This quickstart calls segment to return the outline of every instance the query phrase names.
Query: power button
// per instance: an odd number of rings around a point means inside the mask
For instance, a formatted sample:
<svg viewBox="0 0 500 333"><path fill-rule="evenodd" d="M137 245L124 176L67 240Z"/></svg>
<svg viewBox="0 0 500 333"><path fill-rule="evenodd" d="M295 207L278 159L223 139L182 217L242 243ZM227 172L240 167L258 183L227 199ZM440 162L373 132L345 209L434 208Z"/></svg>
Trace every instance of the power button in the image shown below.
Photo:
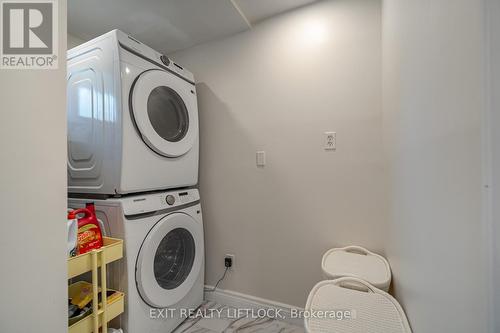
<svg viewBox="0 0 500 333"><path fill-rule="evenodd" d="M173 205L175 202L175 197L172 195L167 195L166 197L166 201L168 205Z"/></svg>

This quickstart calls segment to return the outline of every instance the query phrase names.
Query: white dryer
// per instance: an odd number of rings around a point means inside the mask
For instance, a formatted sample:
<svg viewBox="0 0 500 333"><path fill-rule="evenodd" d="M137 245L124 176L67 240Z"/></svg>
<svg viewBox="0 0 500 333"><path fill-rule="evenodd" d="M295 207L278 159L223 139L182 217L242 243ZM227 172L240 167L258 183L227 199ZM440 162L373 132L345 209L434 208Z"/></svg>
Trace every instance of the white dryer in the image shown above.
<svg viewBox="0 0 500 333"><path fill-rule="evenodd" d="M124 239L125 258L110 265L110 287L124 291L126 296L125 311L120 320L125 333L169 333L183 321L181 309L195 309L203 302L204 272L204 247L202 215L198 192L195 188L182 191L165 192L94 201L98 218L104 222L106 234ZM90 199L69 199L68 207L75 208L82 207Z"/></svg>
<svg viewBox="0 0 500 333"><path fill-rule="evenodd" d="M198 177L199 135L196 91L193 74L171 60L117 29L68 51L67 90L68 136L68 192L107 195L117 195L191 186L197 183Z"/></svg>

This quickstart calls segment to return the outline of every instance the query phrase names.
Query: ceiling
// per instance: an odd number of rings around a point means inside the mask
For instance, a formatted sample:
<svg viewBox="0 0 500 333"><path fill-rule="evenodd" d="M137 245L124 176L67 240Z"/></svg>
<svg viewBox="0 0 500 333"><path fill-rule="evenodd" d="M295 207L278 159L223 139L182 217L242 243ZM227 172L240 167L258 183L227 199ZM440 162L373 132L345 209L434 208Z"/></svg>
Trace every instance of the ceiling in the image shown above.
<svg viewBox="0 0 500 333"><path fill-rule="evenodd" d="M202 43L238 33L249 29L255 24L267 18L316 1L317 0L68 0L68 33L83 40L89 40L113 29L120 29L159 51L167 54Z"/></svg>

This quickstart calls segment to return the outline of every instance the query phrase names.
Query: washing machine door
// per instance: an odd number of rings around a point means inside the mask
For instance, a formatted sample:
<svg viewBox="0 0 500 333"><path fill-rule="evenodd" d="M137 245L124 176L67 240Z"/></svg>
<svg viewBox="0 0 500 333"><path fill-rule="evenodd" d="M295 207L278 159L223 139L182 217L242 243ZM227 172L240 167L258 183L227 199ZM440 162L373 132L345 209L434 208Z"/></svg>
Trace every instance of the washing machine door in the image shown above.
<svg viewBox="0 0 500 333"><path fill-rule="evenodd" d="M129 97L129 103L132 118L143 140L150 149L163 156L170 157L178 157L184 155L191 149L198 138L198 119L197 104L194 85L169 72L162 70L148 70L139 75L132 86Z"/></svg>
<svg viewBox="0 0 500 333"><path fill-rule="evenodd" d="M150 306L158 308L165 308L176 304L188 294L199 276L202 266L204 253L202 225L187 214L181 213L172 213L159 220L145 238L138 255L136 266L136 282L139 293L144 301Z"/></svg>

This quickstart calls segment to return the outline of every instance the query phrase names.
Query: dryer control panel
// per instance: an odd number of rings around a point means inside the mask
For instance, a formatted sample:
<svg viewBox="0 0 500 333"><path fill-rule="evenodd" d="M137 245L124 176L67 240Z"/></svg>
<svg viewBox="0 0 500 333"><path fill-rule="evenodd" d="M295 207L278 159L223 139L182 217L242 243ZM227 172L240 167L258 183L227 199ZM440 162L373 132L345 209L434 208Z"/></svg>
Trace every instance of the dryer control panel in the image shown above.
<svg viewBox="0 0 500 333"><path fill-rule="evenodd" d="M184 67L176 63L170 59L165 55L155 50L139 41L133 37L128 35L124 33L119 30L114 30L114 33L116 33L119 45L127 50L152 61L158 65L163 66L170 71L185 79L187 81L194 84L194 75Z"/></svg>
<svg viewBox="0 0 500 333"><path fill-rule="evenodd" d="M185 189L187 190L165 192L148 194L139 195L127 197L121 199L125 216L126 215L132 215L156 212L172 208L180 208L189 205L198 203L200 199L199 192L197 189Z"/></svg>

